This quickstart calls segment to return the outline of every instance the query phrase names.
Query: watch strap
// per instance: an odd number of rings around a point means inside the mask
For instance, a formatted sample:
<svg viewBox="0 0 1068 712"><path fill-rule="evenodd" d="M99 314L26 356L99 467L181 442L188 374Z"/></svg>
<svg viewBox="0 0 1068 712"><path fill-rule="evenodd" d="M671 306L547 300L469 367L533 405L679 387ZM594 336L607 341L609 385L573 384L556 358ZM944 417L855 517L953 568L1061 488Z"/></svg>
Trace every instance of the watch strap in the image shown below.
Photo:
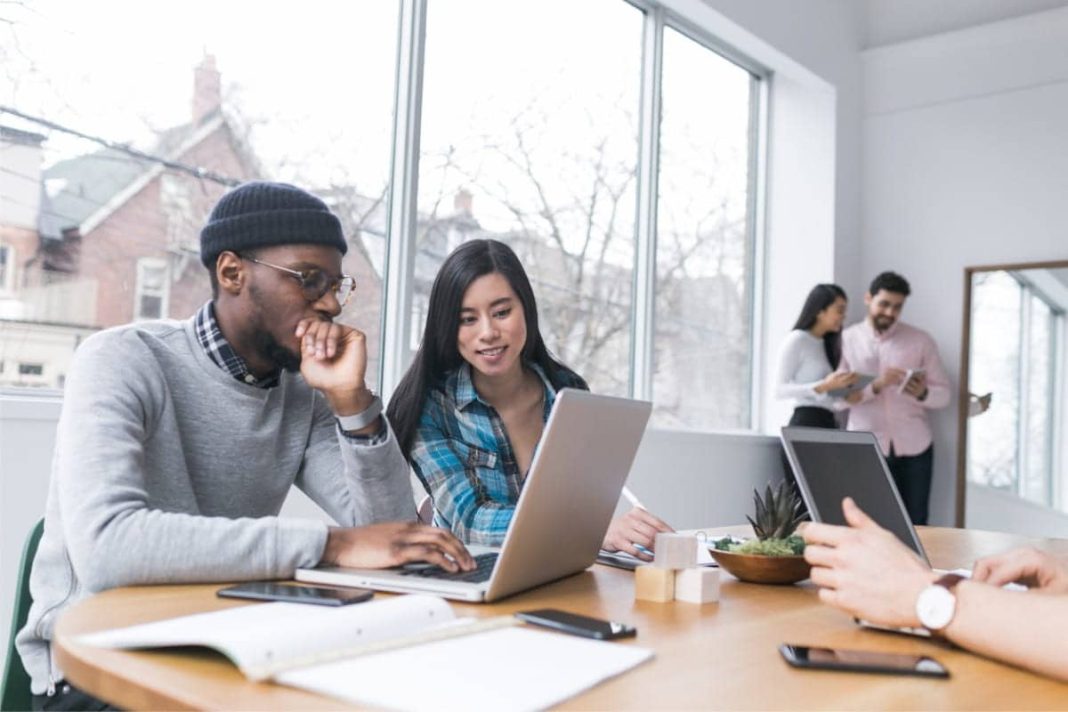
<svg viewBox="0 0 1068 712"><path fill-rule="evenodd" d="M955 593L956 586L968 577L959 574L951 573L945 573L930 585L942 587L951 593ZM926 628L934 638L945 638L945 630L953 620L952 617L946 624L940 628ZM956 616L956 609L952 615Z"/></svg>
<svg viewBox="0 0 1068 712"><path fill-rule="evenodd" d="M952 592L959 583L968 577L959 574L951 573L944 574L932 584L943 587Z"/></svg>
<svg viewBox="0 0 1068 712"><path fill-rule="evenodd" d="M340 428L344 431L350 432L361 430L369 426L381 415L383 408L383 404L381 399L378 395L374 395L370 405L362 412L346 416L337 416L337 421Z"/></svg>

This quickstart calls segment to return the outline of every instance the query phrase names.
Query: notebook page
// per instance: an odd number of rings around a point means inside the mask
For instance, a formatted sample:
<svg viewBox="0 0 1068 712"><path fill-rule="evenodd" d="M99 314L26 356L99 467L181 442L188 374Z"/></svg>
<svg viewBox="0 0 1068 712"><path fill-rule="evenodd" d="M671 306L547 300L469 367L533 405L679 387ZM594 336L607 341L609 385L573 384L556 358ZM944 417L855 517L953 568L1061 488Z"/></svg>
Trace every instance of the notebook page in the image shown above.
<svg viewBox="0 0 1068 712"><path fill-rule="evenodd" d="M582 692L651 658L654 652L637 646L589 640L522 627L507 628L280 673L274 681L361 705L402 710L536 710L552 706Z"/></svg>
<svg viewBox="0 0 1068 712"><path fill-rule="evenodd" d="M425 595L410 595L339 607L330 607L280 602L258 603L80 636L77 642L100 647L125 649L185 646L202 646L217 650L227 656L251 679L264 679L287 660L304 658L336 649L413 634L454 618L451 608L441 598Z"/></svg>

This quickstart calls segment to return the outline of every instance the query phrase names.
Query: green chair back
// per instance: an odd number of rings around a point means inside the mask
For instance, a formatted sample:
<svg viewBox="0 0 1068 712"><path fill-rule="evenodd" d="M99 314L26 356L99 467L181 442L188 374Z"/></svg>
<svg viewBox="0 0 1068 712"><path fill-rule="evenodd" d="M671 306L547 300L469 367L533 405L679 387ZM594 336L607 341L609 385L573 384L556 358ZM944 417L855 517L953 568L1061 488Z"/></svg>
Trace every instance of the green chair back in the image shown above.
<svg viewBox="0 0 1068 712"><path fill-rule="evenodd" d="M32 701L29 676L25 670L15 646L16 635L26 623L32 601L30 590L30 572L44 528L44 521L40 519L31 531L25 543L20 564L18 579L18 587L15 598L5 666L0 693L0 711L30 710Z"/></svg>

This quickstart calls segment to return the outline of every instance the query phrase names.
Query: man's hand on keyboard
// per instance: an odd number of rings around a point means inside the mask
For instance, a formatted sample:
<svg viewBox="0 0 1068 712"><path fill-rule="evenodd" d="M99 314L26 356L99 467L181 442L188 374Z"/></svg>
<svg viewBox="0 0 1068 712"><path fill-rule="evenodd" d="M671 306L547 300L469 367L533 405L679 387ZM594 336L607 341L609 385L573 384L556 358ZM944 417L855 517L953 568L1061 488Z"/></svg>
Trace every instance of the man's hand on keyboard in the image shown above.
<svg viewBox="0 0 1068 712"><path fill-rule="evenodd" d="M998 586L1013 583L1023 584L1033 590L1050 593L1068 593L1068 566L1047 553L1033 548L1018 548L1004 553L979 559L973 568L972 579Z"/></svg>
<svg viewBox="0 0 1068 712"><path fill-rule="evenodd" d="M450 572L469 571L475 569L475 562L462 543L450 532L444 529L411 522L389 522L354 528L329 528L327 543L319 565L332 565L356 568L387 568L420 561L435 564Z"/></svg>

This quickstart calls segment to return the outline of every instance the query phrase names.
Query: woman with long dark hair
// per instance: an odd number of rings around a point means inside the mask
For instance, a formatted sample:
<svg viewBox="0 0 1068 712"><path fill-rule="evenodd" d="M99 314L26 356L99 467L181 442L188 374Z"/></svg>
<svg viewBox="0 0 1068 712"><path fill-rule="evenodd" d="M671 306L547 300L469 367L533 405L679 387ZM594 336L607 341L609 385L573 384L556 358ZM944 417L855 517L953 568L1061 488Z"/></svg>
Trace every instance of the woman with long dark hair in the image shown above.
<svg viewBox="0 0 1068 712"><path fill-rule="evenodd" d="M505 243L483 239L462 244L445 260L432 286L423 340L413 362L391 400L387 413L403 453L433 500L435 525L449 528L465 543L497 546L503 542L536 447L558 391L563 388L589 389L585 381L550 354L540 333L536 302L529 280L516 254ZM650 557L637 546L652 549L656 532L672 529L645 509L636 508L612 521L602 546L611 551L621 550L648 561Z"/></svg>
<svg viewBox="0 0 1068 712"><path fill-rule="evenodd" d="M792 330L780 350L778 373L776 381L776 398L793 400L794 410L788 425L837 429L836 411L841 410L846 402L857 399L853 394L845 398L831 393L849 387L857 381L857 373L837 371L841 358L841 334L847 307L846 292L836 284L818 284L810 291ZM795 482L792 470L784 455L784 467L788 480Z"/></svg>
<svg viewBox="0 0 1068 712"><path fill-rule="evenodd" d="M795 409L789 424L812 427L836 428L835 411L841 409L841 400L830 392L850 387L858 380L855 373L837 371L841 356L841 334L847 307L847 298L843 289L835 284L818 284L809 293L791 332L787 337L780 352L776 392L777 398L794 400Z"/></svg>

